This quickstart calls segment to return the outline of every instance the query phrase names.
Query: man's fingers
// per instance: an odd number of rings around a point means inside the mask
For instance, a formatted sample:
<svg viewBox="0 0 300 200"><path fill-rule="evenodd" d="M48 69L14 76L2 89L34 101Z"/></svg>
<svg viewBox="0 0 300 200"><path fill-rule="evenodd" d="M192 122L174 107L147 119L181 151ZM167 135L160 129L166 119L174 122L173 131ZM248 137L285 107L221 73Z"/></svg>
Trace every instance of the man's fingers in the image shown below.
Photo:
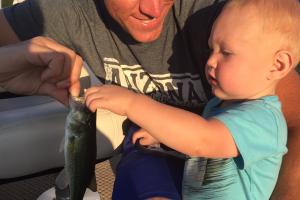
<svg viewBox="0 0 300 200"><path fill-rule="evenodd" d="M50 83L44 83L39 89L39 94L46 95L48 95L54 98L65 105L68 105L68 91L66 89L62 89L58 88L54 85Z"/></svg>
<svg viewBox="0 0 300 200"><path fill-rule="evenodd" d="M62 89L66 89L70 87L70 82L67 78L67 80L64 80L56 83L56 87Z"/></svg>
<svg viewBox="0 0 300 200"><path fill-rule="evenodd" d="M69 92L71 96L78 97L80 94L80 83L78 80L77 82L73 82L72 85L69 81Z"/></svg>
<svg viewBox="0 0 300 200"><path fill-rule="evenodd" d="M83 63L83 62L82 58L73 51L63 46L48 38L48 40L43 40L44 44L48 47L64 55L64 61L63 65L60 66L62 70L60 76L57 76L58 80L63 80L68 78L70 86L69 91L72 96L79 96L80 92L80 76ZM46 43L44 42L47 41Z"/></svg>
<svg viewBox="0 0 300 200"><path fill-rule="evenodd" d="M51 49L54 51L67 54L71 57L76 53L72 50L62 45L50 38L46 37L39 36L32 39L31 40L31 41L33 44L41 46L46 48Z"/></svg>
<svg viewBox="0 0 300 200"><path fill-rule="evenodd" d="M79 96L80 92L80 76L83 64L82 58L80 56L76 55L75 54L75 58L72 68L71 66L70 76L69 74L70 80L70 86L69 91L72 96Z"/></svg>
<svg viewBox="0 0 300 200"><path fill-rule="evenodd" d="M41 80L44 81L52 79L55 81L56 80L62 80L66 78L62 73L64 71L63 68L65 64L65 59L64 55L61 54L56 52L53 52L49 53L41 54L40 56L43 61L43 64L47 66L41 75Z"/></svg>
<svg viewBox="0 0 300 200"><path fill-rule="evenodd" d="M3 85L9 91L20 94L27 94L31 95L36 94L47 95L51 96L67 105L68 89L70 85L70 81L72 76L72 83L76 82L72 88L80 88L79 83L79 76L80 72L82 63L81 58L73 51L48 38L42 37L38 37L12 45L5 49L4 54L7 51L17 53L15 59L14 63L18 64L12 69L8 67L7 71L12 76L4 79L5 83ZM76 75L71 75L73 73Z"/></svg>
<svg viewBox="0 0 300 200"><path fill-rule="evenodd" d="M83 63L82 58L73 51L69 49L49 38L43 37L37 37L30 41L34 44L35 48L32 49L33 53L35 51L40 53L40 59L38 64L41 65L48 66L44 71L41 76L41 81L47 81L52 83L56 83L57 87L61 88L69 85L69 91L72 96L79 96L80 90L80 75Z"/></svg>

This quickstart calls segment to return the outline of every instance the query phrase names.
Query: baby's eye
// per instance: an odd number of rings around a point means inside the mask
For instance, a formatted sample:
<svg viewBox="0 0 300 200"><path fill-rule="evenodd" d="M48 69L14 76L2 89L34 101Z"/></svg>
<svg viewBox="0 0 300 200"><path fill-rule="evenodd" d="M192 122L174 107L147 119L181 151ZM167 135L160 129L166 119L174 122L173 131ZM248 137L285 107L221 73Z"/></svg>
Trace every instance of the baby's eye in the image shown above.
<svg viewBox="0 0 300 200"><path fill-rule="evenodd" d="M224 56L228 56L232 55L232 52L231 52L227 50L221 50L221 52Z"/></svg>

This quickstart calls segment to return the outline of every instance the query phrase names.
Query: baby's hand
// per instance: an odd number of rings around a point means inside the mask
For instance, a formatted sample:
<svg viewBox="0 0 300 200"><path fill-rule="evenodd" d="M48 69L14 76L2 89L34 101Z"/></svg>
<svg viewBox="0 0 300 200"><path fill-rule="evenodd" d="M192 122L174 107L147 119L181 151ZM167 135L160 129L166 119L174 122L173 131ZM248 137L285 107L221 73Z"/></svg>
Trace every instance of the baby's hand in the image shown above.
<svg viewBox="0 0 300 200"><path fill-rule="evenodd" d="M85 94L86 104L89 109L94 112L95 112L97 108L107 109L108 110L117 114L121 115L125 115L132 104L134 100L134 99L137 94L125 88L119 87L121 86L109 85L103 85L99 86L94 86L86 90Z"/></svg>
<svg viewBox="0 0 300 200"><path fill-rule="evenodd" d="M148 146L154 146L159 144L159 141L157 140L149 134L146 130L142 129L140 129L134 133L132 137L132 142L134 145L139 138L141 140L139 140L141 145Z"/></svg>

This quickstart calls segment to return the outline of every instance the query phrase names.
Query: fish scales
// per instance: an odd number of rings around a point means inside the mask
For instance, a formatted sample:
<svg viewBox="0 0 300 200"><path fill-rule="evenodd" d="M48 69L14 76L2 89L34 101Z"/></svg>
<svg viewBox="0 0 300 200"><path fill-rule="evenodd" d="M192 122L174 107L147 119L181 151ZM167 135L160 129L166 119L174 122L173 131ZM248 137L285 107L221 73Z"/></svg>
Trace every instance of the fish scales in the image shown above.
<svg viewBox="0 0 300 200"><path fill-rule="evenodd" d="M96 160L96 117L95 113L93 113L85 106L83 97L70 97L70 110L66 122L65 147L65 164L66 172L69 184L70 196L70 200L82 200L86 189L89 184L94 173Z"/></svg>

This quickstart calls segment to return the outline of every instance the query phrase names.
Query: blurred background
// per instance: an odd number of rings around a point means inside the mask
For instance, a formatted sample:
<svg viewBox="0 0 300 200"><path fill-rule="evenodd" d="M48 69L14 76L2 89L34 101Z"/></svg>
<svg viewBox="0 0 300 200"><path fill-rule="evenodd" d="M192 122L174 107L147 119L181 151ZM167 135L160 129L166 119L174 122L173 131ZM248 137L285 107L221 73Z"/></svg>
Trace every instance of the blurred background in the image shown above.
<svg viewBox="0 0 300 200"><path fill-rule="evenodd" d="M2 6L1 4L2 8L5 7L6 7L12 4L13 2L13 0L4 0L0 0L0 3L2 1Z"/></svg>

